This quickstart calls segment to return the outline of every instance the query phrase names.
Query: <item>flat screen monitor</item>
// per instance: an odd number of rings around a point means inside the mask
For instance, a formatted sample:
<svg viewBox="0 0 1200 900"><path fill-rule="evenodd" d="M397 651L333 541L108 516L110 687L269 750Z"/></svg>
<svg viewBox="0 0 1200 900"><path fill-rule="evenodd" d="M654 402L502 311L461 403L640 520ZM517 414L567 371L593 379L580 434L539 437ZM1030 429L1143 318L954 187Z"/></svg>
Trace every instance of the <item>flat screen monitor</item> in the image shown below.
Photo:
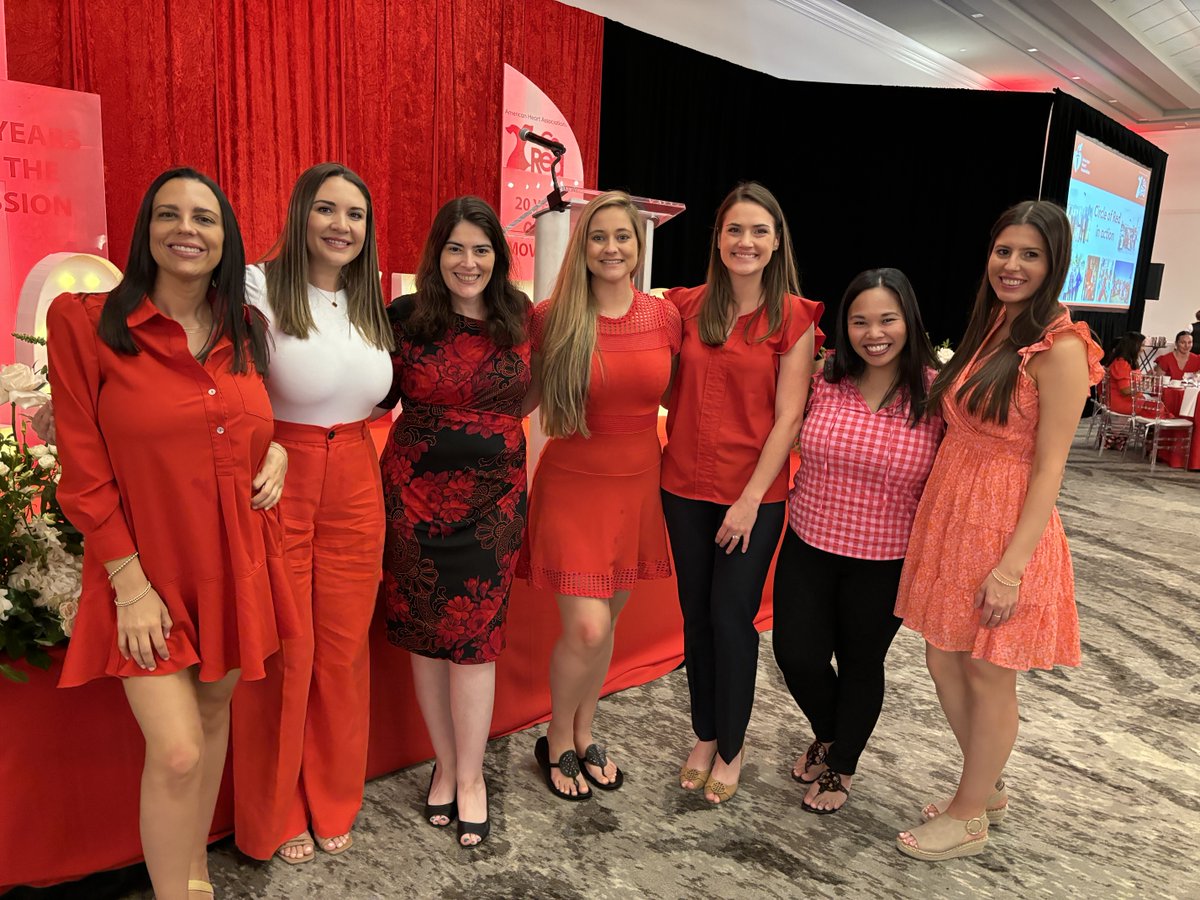
<svg viewBox="0 0 1200 900"><path fill-rule="evenodd" d="M1127 310L1130 305L1136 265L1142 238L1151 173L1150 169L1077 131L1072 159L1067 208L1073 232L1072 258L1060 302L1073 307L1118 311Z"/></svg>

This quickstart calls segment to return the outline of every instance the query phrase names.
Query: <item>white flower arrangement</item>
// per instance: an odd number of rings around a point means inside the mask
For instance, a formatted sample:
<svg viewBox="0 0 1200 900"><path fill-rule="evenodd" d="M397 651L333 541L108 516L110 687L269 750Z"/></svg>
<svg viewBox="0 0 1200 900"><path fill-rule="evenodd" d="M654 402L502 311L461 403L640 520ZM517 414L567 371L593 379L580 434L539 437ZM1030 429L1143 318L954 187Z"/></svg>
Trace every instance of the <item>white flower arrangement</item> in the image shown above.
<svg viewBox="0 0 1200 900"><path fill-rule="evenodd" d="M943 366L950 362L954 355L954 351L950 346L948 339L935 348L935 355L939 363Z"/></svg>
<svg viewBox="0 0 1200 900"><path fill-rule="evenodd" d="M11 681L26 682L29 676L4 660L25 660L34 667L47 668L51 660L46 648L62 642L72 631L82 587L82 538L66 520L55 497L61 471L55 445L29 446L25 433L28 423L16 410L41 407L48 399L44 375L21 363L0 367L0 402L9 404L13 428L0 431L0 673Z"/></svg>

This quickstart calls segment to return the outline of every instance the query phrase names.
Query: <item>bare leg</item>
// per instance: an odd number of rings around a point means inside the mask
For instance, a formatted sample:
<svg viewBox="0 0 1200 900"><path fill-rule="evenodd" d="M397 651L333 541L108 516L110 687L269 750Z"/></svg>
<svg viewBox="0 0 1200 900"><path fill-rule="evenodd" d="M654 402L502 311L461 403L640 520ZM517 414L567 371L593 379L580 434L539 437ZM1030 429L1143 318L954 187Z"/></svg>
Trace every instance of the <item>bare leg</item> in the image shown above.
<svg viewBox="0 0 1200 900"><path fill-rule="evenodd" d="M199 811L193 855L188 878L208 881L208 839L225 765L229 742L230 701L241 670L233 670L220 680L212 683L194 682L204 742L199 802Z"/></svg>
<svg viewBox="0 0 1200 900"><path fill-rule="evenodd" d="M457 786L460 821L479 823L488 818L487 795L483 772L483 762L491 725L495 691L495 663L449 665L450 704L457 757ZM478 836L464 835L462 842L466 845L478 843Z"/></svg>
<svg viewBox="0 0 1200 900"><path fill-rule="evenodd" d="M614 643L615 628L619 615L630 596L630 591L617 591L608 602L610 625L606 641L599 647L593 660L589 683L573 721L573 737L576 752L582 754L593 741L592 728L601 692L610 666ZM597 766L585 763L593 776L603 783L610 783L615 779L618 767L610 757L603 771Z"/></svg>
<svg viewBox="0 0 1200 900"><path fill-rule="evenodd" d="M563 630L552 652L550 671L550 683L552 711L547 733L550 756L555 761L565 751L574 749L574 733L576 717L587 695L593 692L594 672L598 659L611 652L612 617L608 600L593 598L558 595L557 599ZM552 777L559 790L572 794L588 793L590 789L581 775L573 779L565 777L555 769Z"/></svg>
<svg viewBox="0 0 1200 900"><path fill-rule="evenodd" d="M194 856L202 787L205 740L193 674L186 670L167 675L130 677L122 680L128 701L146 741L146 751L140 791L139 820L142 848L157 900L186 900L189 872Z"/></svg>
<svg viewBox="0 0 1200 900"><path fill-rule="evenodd" d="M455 668L448 660L428 658L417 654L410 654L415 690L421 711L434 748L436 769L427 802L432 805L448 804L455 799L458 766L455 728L451 711L451 669ZM446 816L434 816L432 824L445 825L450 821Z"/></svg>
<svg viewBox="0 0 1200 900"><path fill-rule="evenodd" d="M970 702L969 736L964 752L964 763L957 795L947 811L955 819L969 819L983 814L988 797L992 794L1015 744L1019 723L1016 689L1016 671L1000 667L982 660L966 659L965 666Z"/></svg>
<svg viewBox="0 0 1200 900"><path fill-rule="evenodd" d="M965 667L970 658L969 653L944 651L926 643L927 667L933 679L942 709L964 756L970 735L969 731L971 722L967 676Z"/></svg>

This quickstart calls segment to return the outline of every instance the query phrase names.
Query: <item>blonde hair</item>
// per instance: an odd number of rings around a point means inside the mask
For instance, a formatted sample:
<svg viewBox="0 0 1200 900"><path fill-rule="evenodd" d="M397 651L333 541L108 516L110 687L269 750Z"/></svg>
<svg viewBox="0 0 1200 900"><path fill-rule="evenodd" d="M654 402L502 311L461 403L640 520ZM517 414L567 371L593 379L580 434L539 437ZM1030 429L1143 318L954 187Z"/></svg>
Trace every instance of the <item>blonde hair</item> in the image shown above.
<svg viewBox="0 0 1200 900"><path fill-rule="evenodd" d="M544 431L549 437L590 436L586 421L586 406L597 339L597 317L595 300L590 289L590 274L587 264L587 240L593 219L601 210L616 207L624 210L629 217L638 246L636 269L641 267L645 250L645 226L629 195L620 191L609 191L595 198L585 207L570 239L564 260L549 300L549 308L544 322L541 346L541 379L542 383L541 422Z"/></svg>
<svg viewBox="0 0 1200 900"><path fill-rule="evenodd" d="M312 205L322 184L331 177L343 178L361 192L366 202L366 217L363 246L357 257L341 269L341 287L346 291L349 320L366 342L380 349L390 351L394 348L393 332L387 317L380 281L373 203L365 183L351 170L337 163L324 163L309 168L298 178L290 198L285 225L278 239L266 256L272 257L264 263L268 298L277 327L285 334L305 340L316 327L308 298L308 273L307 228Z"/></svg>

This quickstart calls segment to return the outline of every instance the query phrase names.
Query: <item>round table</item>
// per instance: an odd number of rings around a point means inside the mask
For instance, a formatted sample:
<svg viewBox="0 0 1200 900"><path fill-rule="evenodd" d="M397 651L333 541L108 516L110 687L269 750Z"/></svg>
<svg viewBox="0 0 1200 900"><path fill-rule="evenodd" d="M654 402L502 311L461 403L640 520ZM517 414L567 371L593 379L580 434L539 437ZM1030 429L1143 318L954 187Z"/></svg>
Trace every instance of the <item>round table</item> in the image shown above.
<svg viewBox="0 0 1200 900"><path fill-rule="evenodd" d="M1192 438L1189 451L1185 454L1182 450L1160 451L1160 461L1177 468L1185 467L1189 470L1200 470L1200 439L1197 439L1195 424L1197 400L1200 395L1200 386L1190 385L1183 387L1174 387L1164 386L1162 396L1163 404L1171 416L1188 419L1193 422Z"/></svg>

